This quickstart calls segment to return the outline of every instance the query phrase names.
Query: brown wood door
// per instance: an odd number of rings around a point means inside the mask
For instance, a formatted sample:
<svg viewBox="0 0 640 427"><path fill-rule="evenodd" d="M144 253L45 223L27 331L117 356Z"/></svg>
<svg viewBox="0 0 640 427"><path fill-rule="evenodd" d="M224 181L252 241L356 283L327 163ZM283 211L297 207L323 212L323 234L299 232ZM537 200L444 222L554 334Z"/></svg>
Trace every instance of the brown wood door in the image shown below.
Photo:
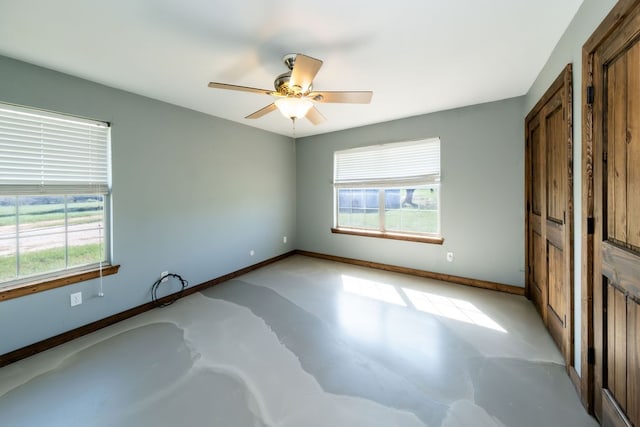
<svg viewBox="0 0 640 427"><path fill-rule="evenodd" d="M572 361L572 324L573 320L572 297L573 293L572 240L572 195L571 176L572 170L571 65L568 65L526 119L527 145L526 177L527 189L527 292L563 354L569 368Z"/></svg>
<svg viewBox="0 0 640 427"><path fill-rule="evenodd" d="M599 97L594 110L594 211L595 219L593 281L594 317L594 342L596 354L594 403L596 414L605 426L640 426L640 4L623 25L606 39L596 52L593 65L593 93Z"/></svg>

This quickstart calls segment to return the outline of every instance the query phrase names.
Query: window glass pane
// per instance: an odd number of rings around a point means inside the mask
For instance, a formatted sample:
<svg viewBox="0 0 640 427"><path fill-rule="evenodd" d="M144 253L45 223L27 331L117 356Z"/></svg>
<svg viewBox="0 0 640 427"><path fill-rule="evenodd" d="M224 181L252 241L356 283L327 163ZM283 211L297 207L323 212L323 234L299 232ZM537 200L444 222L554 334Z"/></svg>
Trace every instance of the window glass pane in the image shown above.
<svg viewBox="0 0 640 427"><path fill-rule="evenodd" d="M19 278L58 271L89 264L95 264L105 260L106 249L104 243L105 229L105 195L81 195L59 196L45 195L47 196L0 196L0 281L8 281Z"/></svg>
<svg viewBox="0 0 640 427"><path fill-rule="evenodd" d="M18 273L20 277L49 272L65 268L65 196L18 196Z"/></svg>
<svg viewBox="0 0 640 427"><path fill-rule="evenodd" d="M387 231L439 234L439 220L438 216L439 204L439 185L430 186L419 188L389 189L385 190L385 204L386 208L384 217L385 227Z"/></svg>
<svg viewBox="0 0 640 427"><path fill-rule="evenodd" d="M344 227L377 229L379 225L378 194L378 189L340 189L338 192L338 225Z"/></svg>
<svg viewBox="0 0 640 427"><path fill-rule="evenodd" d="M16 206L17 198L14 196L0 196L0 281L15 279L17 275L16 253L17 249L16 230Z"/></svg>
<svg viewBox="0 0 640 427"><path fill-rule="evenodd" d="M68 196L67 208L68 212L68 252L69 256L68 263L69 267L73 267L88 264L97 263L105 260L104 233L104 196L98 195L86 195L84 196Z"/></svg>

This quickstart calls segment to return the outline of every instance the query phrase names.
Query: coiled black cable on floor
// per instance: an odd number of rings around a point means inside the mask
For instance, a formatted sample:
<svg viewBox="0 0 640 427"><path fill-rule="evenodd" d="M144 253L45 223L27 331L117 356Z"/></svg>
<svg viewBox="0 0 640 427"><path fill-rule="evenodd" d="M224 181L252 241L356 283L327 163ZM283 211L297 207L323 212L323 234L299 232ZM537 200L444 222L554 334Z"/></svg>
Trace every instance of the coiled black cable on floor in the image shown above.
<svg viewBox="0 0 640 427"><path fill-rule="evenodd" d="M153 284L151 289L152 297L152 301L156 303L158 307L165 307L172 304L181 297L184 290L188 285L188 281L182 278L179 274L170 273L165 275L160 278ZM175 297L161 304L157 304L159 300L157 295L158 289L163 280L170 278L175 278L179 280L181 285L181 289L172 295ZM169 296L169 295L161 298L163 299Z"/></svg>

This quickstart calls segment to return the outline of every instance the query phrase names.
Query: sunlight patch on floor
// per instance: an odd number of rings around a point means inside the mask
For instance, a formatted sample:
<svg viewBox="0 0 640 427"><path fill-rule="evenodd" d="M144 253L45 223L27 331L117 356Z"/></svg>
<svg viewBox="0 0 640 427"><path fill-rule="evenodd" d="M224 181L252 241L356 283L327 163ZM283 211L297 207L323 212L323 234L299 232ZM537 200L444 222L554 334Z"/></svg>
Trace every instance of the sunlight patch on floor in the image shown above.
<svg viewBox="0 0 640 427"><path fill-rule="evenodd" d="M387 303L405 307L411 306L419 311L471 324L490 329L503 333L508 333L505 329L478 308L471 302L432 293L424 292L408 288L400 288L389 284L342 274L341 278L344 292Z"/></svg>
<svg viewBox="0 0 640 427"><path fill-rule="evenodd" d="M347 275L341 275L343 288L346 292L388 303L407 307L398 291L394 286L387 284Z"/></svg>
<svg viewBox="0 0 640 427"><path fill-rule="evenodd" d="M490 329L504 333L508 333L505 329L470 302L458 299L411 289L403 288L402 290L407 296L415 308L420 311L451 319L456 320Z"/></svg>

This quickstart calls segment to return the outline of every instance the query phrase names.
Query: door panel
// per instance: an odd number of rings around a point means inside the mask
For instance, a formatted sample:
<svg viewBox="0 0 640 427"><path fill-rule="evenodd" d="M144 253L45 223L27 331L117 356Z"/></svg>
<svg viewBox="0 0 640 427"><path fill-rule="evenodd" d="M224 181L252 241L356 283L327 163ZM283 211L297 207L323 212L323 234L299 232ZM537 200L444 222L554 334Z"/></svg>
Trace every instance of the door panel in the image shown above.
<svg viewBox="0 0 640 427"><path fill-rule="evenodd" d="M548 245L549 263L549 306L560 320L564 323L565 309L564 284L563 279L565 268L563 251L550 244Z"/></svg>
<svg viewBox="0 0 640 427"><path fill-rule="evenodd" d="M573 316L572 299L573 290L571 214L572 200L570 177L572 161L571 103L571 82L572 68L569 64L526 118L527 150L527 189L527 245L527 294L540 313L543 321L565 357L568 370L572 363L573 339L572 320Z"/></svg>
<svg viewBox="0 0 640 427"><path fill-rule="evenodd" d="M546 191L547 203L547 220L554 220L559 223L564 223L564 217L566 198L566 186L565 182L566 160L566 147L565 134L562 103L556 109L547 113L546 119L546 140L548 144L547 151Z"/></svg>
<svg viewBox="0 0 640 427"><path fill-rule="evenodd" d="M627 217L627 227L628 243L636 248L640 248L640 163L638 163L640 156L640 43L636 43L630 50L627 55L628 59L627 64L627 124L626 128L627 154L627 209L626 213Z"/></svg>
<svg viewBox="0 0 640 427"><path fill-rule="evenodd" d="M611 158L608 170L608 205L614 208L615 215L608 218L608 234L610 239L622 242L626 241L626 228L627 224L626 217L626 183L627 179L626 144L626 118L627 114L626 103L626 85L627 77L626 56L622 56L609 67L607 84L610 89L608 93L608 103L609 109L607 117L608 121L607 125L609 130L608 139L608 151Z"/></svg>
<svg viewBox="0 0 640 427"><path fill-rule="evenodd" d="M607 322L608 326L607 331L608 342L607 361L607 369L608 387L609 391L624 412L626 406L626 362L627 358L626 349L627 336L626 323L626 305L624 293L614 287L609 285L607 298L608 314Z"/></svg>
<svg viewBox="0 0 640 427"><path fill-rule="evenodd" d="M538 216L540 216L542 212L542 178L541 174L542 166L543 148L540 139L540 126L535 126L530 133L530 141L532 153L531 158L531 188L532 200L531 205L532 213Z"/></svg>
<svg viewBox="0 0 640 427"><path fill-rule="evenodd" d="M548 325L552 336L563 354L565 353L564 330L564 326L566 317L566 307L565 286L564 279L566 268L563 251L551 244L548 244L549 270L549 294L548 305L549 309L548 318Z"/></svg>
<svg viewBox="0 0 640 427"><path fill-rule="evenodd" d="M538 309L539 312L543 304L543 299L546 300L546 294L543 298L543 285L545 281L545 273L546 269L545 266L538 262L532 265L533 275L531 298ZM532 252L534 260L544 260L544 249L542 237L539 233L533 232L532 237L533 247ZM544 288L546 291L546 286Z"/></svg>

